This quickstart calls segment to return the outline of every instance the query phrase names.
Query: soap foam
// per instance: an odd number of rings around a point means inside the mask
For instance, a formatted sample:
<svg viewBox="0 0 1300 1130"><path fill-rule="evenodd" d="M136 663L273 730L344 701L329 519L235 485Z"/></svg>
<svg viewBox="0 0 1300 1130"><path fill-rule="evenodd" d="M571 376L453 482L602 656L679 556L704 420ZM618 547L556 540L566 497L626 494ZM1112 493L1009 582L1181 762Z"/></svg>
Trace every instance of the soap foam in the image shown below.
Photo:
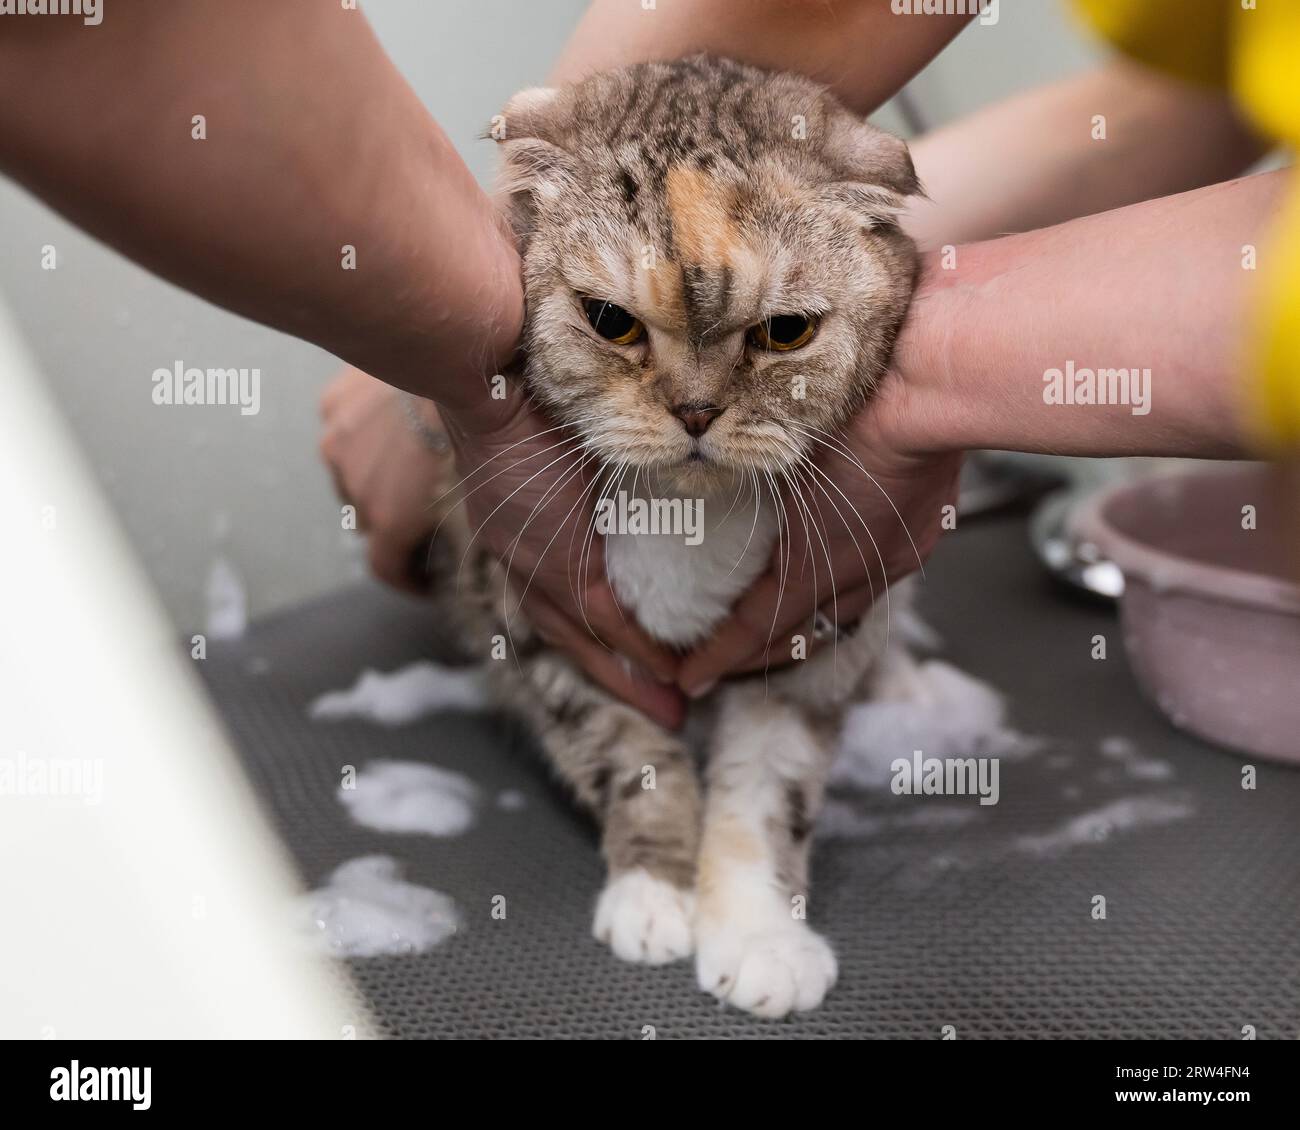
<svg viewBox="0 0 1300 1130"><path fill-rule="evenodd" d="M503 810L512 812L524 809L527 803L525 795L520 790L502 790L497 796L496 801L497 807Z"/></svg>
<svg viewBox="0 0 1300 1130"><path fill-rule="evenodd" d="M909 758L918 749L928 758L1000 757L1010 759L1025 756L1039 744L1006 726L1006 702L994 688L938 659L918 664L903 656L889 663L870 700L848 710L840 738L840 752L830 777L831 784L869 790L888 790L893 776L892 763L899 758Z"/></svg>
<svg viewBox="0 0 1300 1130"><path fill-rule="evenodd" d="M429 765L411 762L380 760L365 765L349 787L340 786L339 797L356 823L380 831L402 833L418 833L442 837L461 835L473 825L479 790L466 776Z"/></svg>
<svg viewBox="0 0 1300 1130"><path fill-rule="evenodd" d="M461 919L450 896L402 880L398 863L389 856L375 855L351 860L335 870L324 887L301 898L299 907L303 932L315 946L338 958L358 958L425 953L457 932Z"/></svg>
<svg viewBox="0 0 1300 1130"><path fill-rule="evenodd" d="M483 672L478 668L452 669L427 661L418 661L388 674L366 669L350 689L322 694L310 704L308 714L314 721L358 718L390 727L405 725L431 714L447 710L475 711L484 709L487 703Z"/></svg>
<svg viewBox="0 0 1300 1130"><path fill-rule="evenodd" d="M1072 817L1048 833L1016 837L1015 846L1018 850L1035 856L1053 856L1074 847L1105 842L1118 832L1128 832L1142 827L1162 825L1189 817L1195 811L1190 804L1180 799L1152 796L1119 799L1095 810Z"/></svg>
<svg viewBox="0 0 1300 1130"><path fill-rule="evenodd" d="M247 596L242 581L232 565L222 556L214 561L208 574L205 590L207 612L205 629L208 638L219 640L237 639L243 636L247 628Z"/></svg>

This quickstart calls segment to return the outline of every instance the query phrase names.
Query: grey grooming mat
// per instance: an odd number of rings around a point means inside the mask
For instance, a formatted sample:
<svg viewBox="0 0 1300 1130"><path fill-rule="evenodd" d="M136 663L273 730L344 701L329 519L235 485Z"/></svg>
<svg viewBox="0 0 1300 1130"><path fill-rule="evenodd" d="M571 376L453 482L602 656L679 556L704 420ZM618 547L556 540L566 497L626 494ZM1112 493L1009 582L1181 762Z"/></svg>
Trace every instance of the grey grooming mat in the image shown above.
<svg viewBox="0 0 1300 1130"><path fill-rule="evenodd" d="M1007 693L1015 729L1047 739L1033 757L1002 765L1000 804L979 808L974 798L898 798L886 793L837 793L858 815L861 832L824 837L815 853L810 917L839 953L840 979L821 1009L777 1023L750 1018L696 991L691 962L651 969L623 964L590 937L591 911L603 876L593 829L560 792L522 734L502 718L449 713L391 730L360 721L310 722L306 707L319 693L351 686L363 666L389 671L420 658L447 659L436 622L424 606L366 585L263 621L235 643L212 643L202 669L257 788L308 884L316 885L347 859L378 852L398 858L409 881L453 895L465 921L461 931L426 955L352 961L354 977L384 1032L397 1037L571 1037L639 1039L650 1024L658 1038L939 1037L951 1025L957 1038L1239 1038L1248 1024L1264 1039L1300 1037L1300 772L1259 762L1256 790L1241 788L1243 759L1179 733L1140 695L1127 670L1118 623L1110 610L1073 601L1052 587L1031 556L1020 516L971 524L948 538L928 570L920 610L947 642L941 657ZM469 832L449 839L375 832L353 824L336 797L341 767L381 758L424 761L464 773L480 785L487 801ZM1193 814L1169 822L1096 829L1058 854L1034 854L1016 847L1124 797L1188 804ZM1098 746L1117 734L1174 769L1167 780L1136 780ZM955 825L895 820L907 804L975 808ZM521 811L498 809L491 798L507 788L525 795ZM1095 634L1107 636L1109 659L1091 658ZM506 897L506 920L490 915L496 895ZM1091 916L1096 895L1106 898L1106 919Z"/></svg>

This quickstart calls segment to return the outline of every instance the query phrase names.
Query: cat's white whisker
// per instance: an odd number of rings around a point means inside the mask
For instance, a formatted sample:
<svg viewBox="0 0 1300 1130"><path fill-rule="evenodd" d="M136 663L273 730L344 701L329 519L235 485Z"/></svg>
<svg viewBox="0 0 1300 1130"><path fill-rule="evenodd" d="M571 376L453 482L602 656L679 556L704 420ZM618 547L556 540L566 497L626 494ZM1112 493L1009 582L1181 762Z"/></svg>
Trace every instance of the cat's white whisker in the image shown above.
<svg viewBox="0 0 1300 1130"><path fill-rule="evenodd" d="M579 506L585 501L588 493L585 489L577 497L540 554L522 590L518 596L515 607L516 613L521 609L528 592L552 545ZM590 460L597 457L589 451L563 482L567 483L576 475L581 475L583 469ZM512 653L514 649L513 638L510 634L510 616L508 610L505 619L506 628ZM508 563L506 572L508 578L512 569ZM515 557L512 551L511 564Z"/></svg>
<svg viewBox="0 0 1300 1130"><path fill-rule="evenodd" d="M816 435L808 435L815 442L820 442L847 459L879 490L894 512L907 536L915 557L921 578L925 578L924 562L903 516L889 494L872 474L866 470L859 459L832 434L814 426L797 424L791 421L786 421L789 426L797 428L808 427L830 438L822 438Z"/></svg>
<svg viewBox="0 0 1300 1130"><path fill-rule="evenodd" d="M749 535L746 541L744 548L729 572L727 576L732 576L746 558L756 530L761 509L761 494L755 469L750 468L749 474L755 499L754 514Z"/></svg>
<svg viewBox="0 0 1300 1130"><path fill-rule="evenodd" d="M863 553L859 542L840 509L824 486L814 480L845 526L845 530L852 541L866 576L873 603L875 599L875 590L870 568ZM828 475L813 463L809 462L808 466L815 475L819 475L837 491L861 523L876 552L883 574L884 570L884 560L868 526L851 502ZM886 608L886 638L888 638L890 613L889 604L889 589L886 582L884 593ZM838 635L838 617L836 617L835 626Z"/></svg>
<svg viewBox="0 0 1300 1130"><path fill-rule="evenodd" d="M568 428L569 424L561 424L541 431L511 444L477 466L466 475L430 502L426 509L433 509L477 474L485 469L498 459L520 446L543 436ZM561 444L577 437L567 437L558 443L515 462L499 474L507 473L519 464L555 448ZM495 479L497 475L467 493L464 497L468 496Z"/></svg>
<svg viewBox="0 0 1300 1130"><path fill-rule="evenodd" d="M612 489L612 495L616 497L621 489L623 480L631 464L628 460L623 460L618 477ZM603 566L607 576L608 572L608 543L602 539L602 550ZM620 604L616 599L615 606L623 623L627 623L626 617Z"/></svg>
<svg viewBox="0 0 1300 1130"><path fill-rule="evenodd" d="M817 586L816 556L811 554L812 548L812 528L813 518L805 500L800 486L801 480L797 462L782 469L782 476L793 488L793 494L804 531L805 556L801 565L801 570L811 561L813 572L812 579L814 608L819 605ZM765 682L770 674L770 659L764 670ZM774 615L772 634L774 634L776 617L779 612L780 600ZM787 577L790 566L787 561Z"/></svg>
<svg viewBox="0 0 1300 1130"><path fill-rule="evenodd" d="M454 504L446 509L433 531L430 538L431 543L437 540L445 523L458 508L466 505L469 498L480 489L525 463L554 451L583 444L583 438L579 435L565 437L559 441L520 459L516 460L471 490L464 493ZM442 493L428 508L432 509L458 489L454 487ZM462 483L493 460L488 460L468 476L461 480ZM547 429L552 432L559 429ZM514 443L511 447L519 446Z"/></svg>
<svg viewBox="0 0 1300 1130"><path fill-rule="evenodd" d="M814 463L810 462L809 465L813 472L818 475L838 493L862 526L871 543L880 567L888 617L889 589L887 570L883 555L875 538L868 524L854 504L837 484L832 477ZM873 602L875 598L875 590L871 572L859 548L859 552ZM854 536L855 547L858 544Z"/></svg>
<svg viewBox="0 0 1300 1130"><path fill-rule="evenodd" d="M773 617L766 646L767 651L771 648L775 635L775 631L784 594L786 577L782 563L784 550L789 543L790 531L788 525L788 518L777 482L772 472L765 473L777 517L778 600L773 612ZM777 474L785 474L779 468Z"/></svg>
<svg viewBox="0 0 1300 1130"><path fill-rule="evenodd" d="M596 456L587 449L575 463L561 473L560 477L551 483L543 493L542 497L534 505L518 532L508 545L510 555L506 565L507 576L513 571L513 565L516 554L524 536L532 522L539 512L549 505L551 499L558 496L574 477L581 474L582 469L589 460Z"/></svg>
<svg viewBox="0 0 1300 1130"><path fill-rule="evenodd" d="M566 573L568 577L571 596L576 606L581 602L580 580L569 567L573 561L574 547L578 532L582 525L581 520L575 520L571 529L566 561ZM595 472L590 475L589 481L584 489L584 497L600 498L603 493L600 483L609 469L608 463L597 453L599 463ZM589 518L586 535L589 541L595 523L596 513L594 508Z"/></svg>
<svg viewBox="0 0 1300 1130"><path fill-rule="evenodd" d="M835 573L828 540L829 535L825 527L825 520L815 492L811 500L821 524L813 524L826 562L831 590L832 613L833 623L838 627L838 592L835 580ZM814 565L814 605L820 608L820 603L816 597L815 580L816 574ZM833 652L832 663L837 657L837 648ZM812 465L805 462L805 466Z"/></svg>
<svg viewBox="0 0 1300 1130"><path fill-rule="evenodd" d="M588 527L587 537L578 565L578 606L583 619L584 625L593 637L603 644L602 640L591 624L587 612L587 599L590 571L590 559L595 540L593 536L598 511L594 508ZM616 490L616 481L620 483L627 467L627 460L623 460L615 465L601 487L598 497L602 499L608 496L607 491ZM606 555L605 564L607 569L608 560Z"/></svg>
<svg viewBox="0 0 1300 1130"><path fill-rule="evenodd" d="M478 536L495 515L515 497L519 492L527 487L539 476L543 474L557 463L575 454L571 451L565 451L543 467L536 471L507 495L487 516L472 533L462 555L457 571L458 578L463 569L466 560Z"/></svg>

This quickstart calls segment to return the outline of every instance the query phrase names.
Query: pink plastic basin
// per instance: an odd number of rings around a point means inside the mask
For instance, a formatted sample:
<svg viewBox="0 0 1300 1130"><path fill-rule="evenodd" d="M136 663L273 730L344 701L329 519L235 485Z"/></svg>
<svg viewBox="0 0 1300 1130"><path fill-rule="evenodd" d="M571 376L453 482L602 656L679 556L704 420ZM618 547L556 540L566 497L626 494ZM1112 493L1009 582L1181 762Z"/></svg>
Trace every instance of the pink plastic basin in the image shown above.
<svg viewBox="0 0 1300 1130"><path fill-rule="evenodd" d="M1100 493L1082 506L1070 525L1078 542L1090 542L1125 574L1121 613L1125 645L1135 674L1148 695L1176 725L1215 743L1260 756L1300 763L1300 589L1295 548L1300 519L1294 496L1288 498L1279 471L1263 464L1188 471L1121 484Z"/></svg>

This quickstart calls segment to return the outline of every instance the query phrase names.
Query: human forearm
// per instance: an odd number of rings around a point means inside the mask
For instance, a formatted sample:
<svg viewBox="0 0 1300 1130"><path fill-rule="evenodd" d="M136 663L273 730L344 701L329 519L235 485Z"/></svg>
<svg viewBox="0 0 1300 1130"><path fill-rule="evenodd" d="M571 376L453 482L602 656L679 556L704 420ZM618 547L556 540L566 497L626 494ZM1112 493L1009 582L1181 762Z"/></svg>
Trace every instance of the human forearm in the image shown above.
<svg viewBox="0 0 1300 1130"><path fill-rule="evenodd" d="M1005 233L1026 231L1152 198L1193 189L1239 175L1265 148L1238 117L1226 92L1191 86L1128 62L1116 61L1099 69L1017 95L925 135L912 144L913 159L928 198L915 198L904 223L925 249L991 238Z"/></svg>
<svg viewBox="0 0 1300 1130"><path fill-rule="evenodd" d="M896 353L896 378L886 383L880 403L863 414L864 426L883 429L897 449L918 452L987 448L1095 456L1130 455L1232 456L1244 451L1248 434L1241 407L1242 335L1254 273L1243 269L1243 246L1266 244L1268 223L1280 200L1287 174L1275 172L1077 220L1057 227L957 249L955 270L943 270L939 255L926 256L923 279ZM1150 370L1148 413L1138 404L1047 404L1045 374L1068 368Z"/></svg>
<svg viewBox="0 0 1300 1130"><path fill-rule="evenodd" d="M483 402L482 378L510 356L522 317L517 258L489 203L447 140L397 72L360 15L328 0L192 0L180 5L118 0L99 27L56 21L13 21L0 44L0 168L96 235L165 277L242 314L310 340L387 380L450 404ZM194 115L205 117L206 141L192 137ZM344 245L356 248L356 270L344 270Z"/></svg>
<svg viewBox="0 0 1300 1130"><path fill-rule="evenodd" d="M641 61L677 58L701 52L727 56L770 69L792 71L827 83L845 104L861 113L870 113L899 90L965 26L969 16L895 15L888 0L678 0L647 10L634 0L594 0L575 32L553 74L555 82L572 82L593 71Z"/></svg>

